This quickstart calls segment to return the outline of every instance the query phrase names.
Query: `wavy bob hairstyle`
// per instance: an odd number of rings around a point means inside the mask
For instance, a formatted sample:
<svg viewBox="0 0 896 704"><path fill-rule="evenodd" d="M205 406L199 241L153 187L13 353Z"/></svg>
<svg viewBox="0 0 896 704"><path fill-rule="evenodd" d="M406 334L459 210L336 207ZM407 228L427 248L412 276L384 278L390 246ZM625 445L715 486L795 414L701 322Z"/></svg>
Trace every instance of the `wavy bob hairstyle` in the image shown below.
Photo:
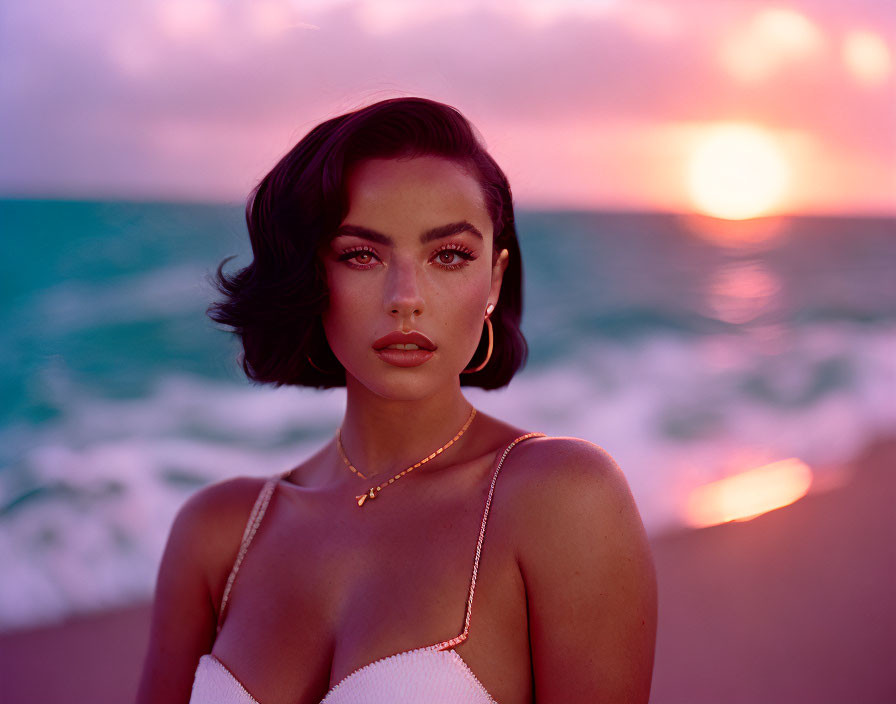
<svg viewBox="0 0 896 704"><path fill-rule="evenodd" d="M351 166L373 158L409 158L426 155L445 157L461 165L479 182L493 226L493 262L502 248L510 253L499 300L491 316L494 329L493 356L481 371L460 375L462 385L494 389L506 385L527 358L527 344L520 330L522 307L522 269L510 188L505 174L481 144L469 122L459 111L445 104L417 97L387 99L323 122L301 139L257 185L247 200L246 217L254 261L231 276L222 272L229 256L218 267L212 283L223 298L209 306L207 313L214 321L230 327L243 343L240 364L247 377L255 383L329 388L345 385L345 370L330 349L320 319L329 299L325 272L319 255L349 212L346 181ZM475 366L486 355L487 335L485 329L470 366Z"/></svg>

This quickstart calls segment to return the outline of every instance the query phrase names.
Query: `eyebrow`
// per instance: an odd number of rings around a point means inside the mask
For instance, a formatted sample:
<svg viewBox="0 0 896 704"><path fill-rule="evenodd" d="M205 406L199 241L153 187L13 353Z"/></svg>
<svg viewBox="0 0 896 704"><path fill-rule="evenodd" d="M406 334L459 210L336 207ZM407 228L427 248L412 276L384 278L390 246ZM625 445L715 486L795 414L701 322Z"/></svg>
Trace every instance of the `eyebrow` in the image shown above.
<svg viewBox="0 0 896 704"><path fill-rule="evenodd" d="M482 233L473 225L466 221L459 221L427 230L420 235L420 242L425 244L432 241L449 237L462 232L469 232L484 241ZM385 245L393 246L394 240L388 236L377 231L359 225L342 225L335 232L333 237L344 236L355 236Z"/></svg>

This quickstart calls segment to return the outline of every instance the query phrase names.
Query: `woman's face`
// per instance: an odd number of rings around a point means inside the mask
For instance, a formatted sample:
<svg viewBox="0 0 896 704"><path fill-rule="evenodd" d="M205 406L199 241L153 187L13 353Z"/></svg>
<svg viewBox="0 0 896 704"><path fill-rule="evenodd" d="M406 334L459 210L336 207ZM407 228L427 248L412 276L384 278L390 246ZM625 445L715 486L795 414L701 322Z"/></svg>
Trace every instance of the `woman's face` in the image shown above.
<svg viewBox="0 0 896 704"><path fill-rule="evenodd" d="M470 362L481 337L487 305L497 304L503 272L507 265L508 251L503 249L494 265L492 255L493 229L478 181L456 163L440 157L425 156L404 160L372 158L353 167L346 178L350 210L322 255L330 294L329 307L322 317L328 344L346 369L349 387L356 381L380 396L396 400L415 400L459 384L459 374ZM421 350L389 349L382 337L395 333L420 332L427 340L404 340L396 344L420 343Z"/></svg>

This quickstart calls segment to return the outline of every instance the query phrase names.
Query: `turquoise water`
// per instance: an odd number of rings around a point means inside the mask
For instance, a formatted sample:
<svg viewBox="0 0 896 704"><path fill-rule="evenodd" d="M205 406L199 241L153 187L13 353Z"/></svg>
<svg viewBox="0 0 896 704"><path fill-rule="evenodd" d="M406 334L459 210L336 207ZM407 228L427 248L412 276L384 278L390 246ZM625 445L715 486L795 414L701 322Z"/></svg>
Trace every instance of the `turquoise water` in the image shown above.
<svg viewBox="0 0 896 704"><path fill-rule="evenodd" d="M759 463L797 456L820 473L854 454L874 435L896 430L896 218L787 218L742 225L647 213L518 213L526 277L524 331L531 345L530 363L505 391L468 393L477 407L531 429L586 438L608 449L627 475L650 532L680 524L682 503L695 485ZM0 283L0 560L5 572L0 588L0 629L149 596L173 513L191 491L210 481L237 474L269 474L294 464L333 435L345 403L341 391L254 388L238 372L236 342L204 316L213 292L206 280L222 258L237 253L229 268L249 262L241 206L30 201L0 201L4 277Z"/></svg>

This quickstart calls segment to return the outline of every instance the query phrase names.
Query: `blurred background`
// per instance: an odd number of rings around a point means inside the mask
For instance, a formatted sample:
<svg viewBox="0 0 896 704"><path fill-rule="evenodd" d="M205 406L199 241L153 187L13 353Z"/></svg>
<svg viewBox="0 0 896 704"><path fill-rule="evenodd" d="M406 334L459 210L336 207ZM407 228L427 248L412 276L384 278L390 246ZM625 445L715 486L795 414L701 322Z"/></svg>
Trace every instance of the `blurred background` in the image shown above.
<svg viewBox="0 0 896 704"><path fill-rule="evenodd" d="M249 190L299 138L325 118L392 96L419 95L453 104L473 122L513 185L526 274L524 331L531 345L530 363L505 391L468 393L476 407L530 429L588 439L610 451L627 476L654 546L660 582L660 625L653 702L896 701L895 524L896 418L896 5L886 0L665 0L501 0L437 4L399 0L137 0L127 3L6 0L0 7L0 321L0 651L9 701L51 701L72 692L65 678L78 672L94 703L131 697L145 647L147 608L164 542L176 510L199 486L238 474L267 475L289 468L333 436L345 405L342 392L253 387L237 369L238 343L204 316L213 294L208 278L222 258L236 253L229 270L251 261L241 210ZM39 677L49 651L69 662L51 678Z"/></svg>

